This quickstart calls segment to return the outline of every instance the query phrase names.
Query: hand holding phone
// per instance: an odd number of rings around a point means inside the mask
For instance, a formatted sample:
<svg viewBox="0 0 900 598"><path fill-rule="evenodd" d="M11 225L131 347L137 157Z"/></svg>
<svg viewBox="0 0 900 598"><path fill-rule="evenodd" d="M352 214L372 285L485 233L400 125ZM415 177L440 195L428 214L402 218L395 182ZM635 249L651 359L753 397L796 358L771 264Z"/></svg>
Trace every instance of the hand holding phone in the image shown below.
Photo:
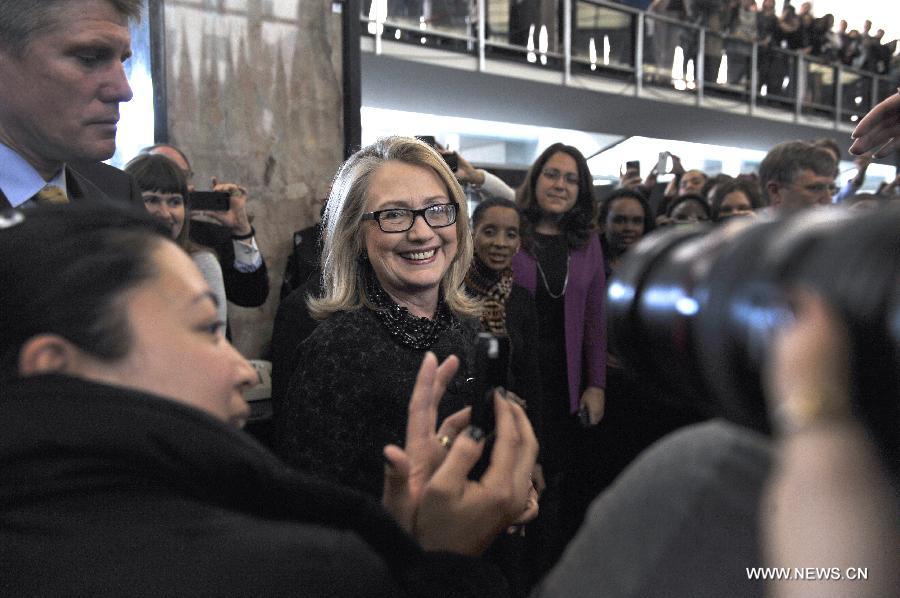
<svg viewBox="0 0 900 598"><path fill-rule="evenodd" d="M640 178L640 161L636 160L631 161L627 161L625 165L625 173L626 177L635 176Z"/></svg>
<svg viewBox="0 0 900 598"><path fill-rule="evenodd" d="M495 424L494 399L494 392L498 387L505 388L507 381L509 342L508 337L500 337L485 333L479 333L476 339L475 351L474 394L470 424L480 429L488 440L481 458L469 474L470 479L478 479L486 469L489 462Z"/></svg>
<svg viewBox="0 0 900 598"><path fill-rule="evenodd" d="M227 212L230 208L230 193L221 191L191 191L189 194L189 202L190 210L203 211L216 211Z"/></svg>
<svg viewBox="0 0 900 598"><path fill-rule="evenodd" d="M669 151L664 151L658 153L658 163L656 167L656 171L658 175L666 174L669 170L668 165L669 155Z"/></svg>

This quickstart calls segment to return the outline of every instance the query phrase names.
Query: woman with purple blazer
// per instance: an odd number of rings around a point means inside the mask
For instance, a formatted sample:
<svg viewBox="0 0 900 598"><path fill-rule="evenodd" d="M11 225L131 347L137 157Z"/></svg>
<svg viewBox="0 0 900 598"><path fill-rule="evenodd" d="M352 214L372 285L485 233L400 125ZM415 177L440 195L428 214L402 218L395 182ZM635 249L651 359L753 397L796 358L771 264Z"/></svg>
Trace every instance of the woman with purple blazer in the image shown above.
<svg viewBox="0 0 900 598"><path fill-rule="evenodd" d="M535 161L517 195L517 201L525 217L522 224L522 248L513 259L514 281L532 293L537 307L540 371L544 393L541 406L545 432L540 439L547 488L542 498L540 522L531 538L536 559L531 570L538 574L553 564L580 522L582 513L574 513L572 495L577 489L574 452L584 427L595 426L603 416L605 401L606 335L603 307L605 282L603 254L597 234L592 229L594 206L591 175L584 157L576 148L558 143L547 148Z"/></svg>

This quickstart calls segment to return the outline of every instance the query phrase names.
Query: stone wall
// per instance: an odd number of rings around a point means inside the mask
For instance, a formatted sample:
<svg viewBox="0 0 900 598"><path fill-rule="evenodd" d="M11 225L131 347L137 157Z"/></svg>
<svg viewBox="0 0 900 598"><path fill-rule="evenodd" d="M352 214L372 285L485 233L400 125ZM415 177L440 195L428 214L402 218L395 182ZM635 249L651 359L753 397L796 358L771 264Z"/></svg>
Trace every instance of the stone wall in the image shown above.
<svg viewBox="0 0 900 598"><path fill-rule="evenodd" d="M248 188L257 240L270 270L270 296L264 307L249 309L228 304L234 343L247 357L264 357L271 335L271 329L293 231L315 223L332 177L343 156L341 68L341 14L333 13L330 0L165 0L169 141L183 149L191 160L196 188L207 189L212 176L223 182L237 182Z"/></svg>

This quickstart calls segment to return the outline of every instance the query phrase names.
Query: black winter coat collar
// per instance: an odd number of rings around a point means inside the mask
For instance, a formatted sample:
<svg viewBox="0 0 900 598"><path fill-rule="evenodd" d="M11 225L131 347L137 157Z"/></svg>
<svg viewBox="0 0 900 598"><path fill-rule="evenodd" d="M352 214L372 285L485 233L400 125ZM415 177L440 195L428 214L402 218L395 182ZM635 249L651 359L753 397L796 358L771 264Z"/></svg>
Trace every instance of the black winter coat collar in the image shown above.
<svg viewBox="0 0 900 598"><path fill-rule="evenodd" d="M355 491L319 481L289 468L251 437L195 409L167 399L127 389L97 384L64 376L50 375L21 379L3 388L0 416L0 509L75 490L78 484L126 490L137 486L162 487L256 516L279 518L355 531L378 552L406 560L422 555L417 545L375 501Z"/></svg>

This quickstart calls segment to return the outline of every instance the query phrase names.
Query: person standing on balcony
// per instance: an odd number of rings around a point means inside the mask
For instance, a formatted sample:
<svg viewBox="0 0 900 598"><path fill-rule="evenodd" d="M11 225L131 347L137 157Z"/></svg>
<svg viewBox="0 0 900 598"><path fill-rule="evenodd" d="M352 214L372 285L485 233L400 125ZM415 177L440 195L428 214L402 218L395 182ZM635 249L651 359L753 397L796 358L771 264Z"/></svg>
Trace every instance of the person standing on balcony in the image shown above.
<svg viewBox="0 0 900 598"><path fill-rule="evenodd" d="M755 0L731 0L729 4L730 13L727 23L727 28L732 39L725 45L729 55L728 66L728 83L733 84L739 84L744 77L749 71L749 64L752 53L752 44L758 40L758 31L757 8Z"/></svg>

